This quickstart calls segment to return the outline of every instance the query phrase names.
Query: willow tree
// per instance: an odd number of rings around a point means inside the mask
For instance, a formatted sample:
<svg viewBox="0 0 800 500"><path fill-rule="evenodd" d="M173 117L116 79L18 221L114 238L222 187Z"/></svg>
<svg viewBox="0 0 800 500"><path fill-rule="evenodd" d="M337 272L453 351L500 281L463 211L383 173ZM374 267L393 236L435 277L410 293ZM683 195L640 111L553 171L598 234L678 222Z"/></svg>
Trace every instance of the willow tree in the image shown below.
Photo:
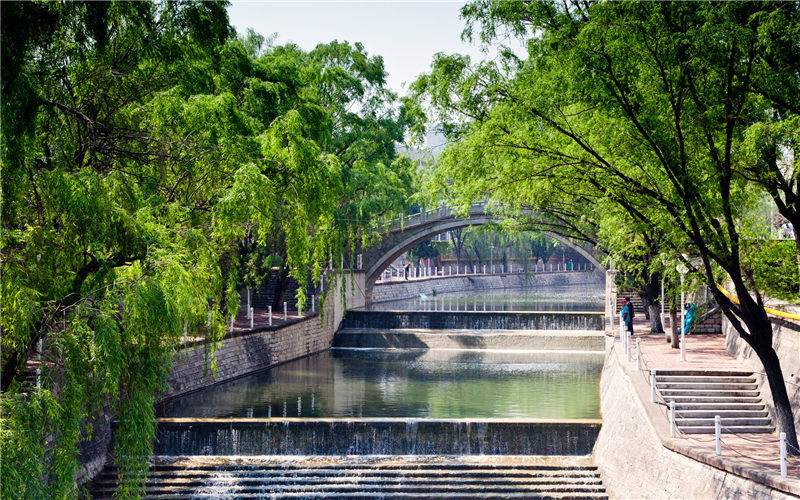
<svg viewBox="0 0 800 500"><path fill-rule="evenodd" d="M516 185L505 190L513 201L513 190L526 191L526 184L514 180L559 178L584 186L617 204L641 225L658 231L662 248L676 256L688 251L699 255L699 266L686 262L690 269L703 277L732 327L752 348L762 362L773 397L779 429L786 432L791 445L798 449L792 413L779 360L772 346L773 329L766 313L761 288L742 263L743 241L752 229L746 208L752 206L760 188L742 171L748 130L772 115L773 104L762 89L770 87L770 71L759 71L769 42L761 29L778 21L796 31L797 4L728 4L549 2L505 2L481 1L466 6L462 12L476 22L485 41L509 32L530 37L527 61L507 60L513 76L446 61L436 65L430 75L441 81L428 95L443 102L442 110L452 110L452 103L462 103L469 120L461 127L464 135L502 114L515 141L508 149L521 147L530 152L528 160L506 168L517 171L510 177L497 176L496 160L472 165L474 170L452 178L456 186L483 178ZM715 287L717 270L724 272L740 301L735 303ZM459 86L449 82L476 82L480 92L452 96ZM795 84L790 70L782 75Z"/></svg>
<svg viewBox="0 0 800 500"><path fill-rule="evenodd" d="M277 241L292 274L302 280L341 250L339 207L351 200L354 183L345 176L350 161L356 168L371 168L370 157L385 162L382 177L370 194L380 202L364 214L397 209L405 202L405 164L390 152L336 154L346 134L388 137L379 143L385 148L403 126L398 110L363 111L364 122L338 123L324 89L337 93L353 86L356 97L341 104L358 102L359 71L356 80L334 85L332 56L313 56L292 46L262 48L254 39L235 40L222 2L185 2L33 3L2 3L2 308L2 497L61 498L76 497L77 443L92 433L92 416L105 406L118 417L114 455L122 480L119 496L137 496L145 476L155 427L153 406L185 331L208 340L212 353L224 331L225 318L236 312L244 241L267 247ZM360 48L348 48L340 59L359 62L366 56ZM365 71L380 88L379 62L371 59ZM39 360L43 370L38 384L29 378Z"/></svg>

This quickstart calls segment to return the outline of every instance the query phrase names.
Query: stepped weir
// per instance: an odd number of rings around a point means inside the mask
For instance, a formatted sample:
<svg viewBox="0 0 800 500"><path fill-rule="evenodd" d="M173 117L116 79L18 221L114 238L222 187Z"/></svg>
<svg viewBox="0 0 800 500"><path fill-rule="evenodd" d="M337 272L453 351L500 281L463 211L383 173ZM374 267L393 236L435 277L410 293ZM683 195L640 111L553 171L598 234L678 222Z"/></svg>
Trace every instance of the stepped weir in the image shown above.
<svg viewBox="0 0 800 500"><path fill-rule="evenodd" d="M142 496L153 498L608 498L590 455L601 426L599 415L599 380L603 362L602 311L391 311L350 311L329 350L175 399L160 405L152 472ZM98 499L112 495L116 471L108 468L93 491Z"/></svg>

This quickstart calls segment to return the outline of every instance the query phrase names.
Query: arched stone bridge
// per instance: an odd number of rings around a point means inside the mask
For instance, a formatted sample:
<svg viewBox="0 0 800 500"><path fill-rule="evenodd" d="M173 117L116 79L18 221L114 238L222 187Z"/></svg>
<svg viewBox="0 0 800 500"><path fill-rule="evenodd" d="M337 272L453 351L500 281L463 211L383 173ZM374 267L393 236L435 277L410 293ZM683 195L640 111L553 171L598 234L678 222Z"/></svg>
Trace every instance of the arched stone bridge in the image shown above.
<svg viewBox="0 0 800 500"><path fill-rule="evenodd" d="M421 242L442 233L459 228L482 225L492 222L500 222L504 218L486 211L487 205L484 201L472 205L467 216L458 218L450 209L445 207L407 216L403 220L403 224L398 220L393 221L380 242L363 251L361 266L365 273L366 294L368 301L375 282L384 270L398 257ZM595 249L590 246L582 246L551 232L545 232L551 237L572 248L592 262L596 269L604 269L603 265L598 261Z"/></svg>

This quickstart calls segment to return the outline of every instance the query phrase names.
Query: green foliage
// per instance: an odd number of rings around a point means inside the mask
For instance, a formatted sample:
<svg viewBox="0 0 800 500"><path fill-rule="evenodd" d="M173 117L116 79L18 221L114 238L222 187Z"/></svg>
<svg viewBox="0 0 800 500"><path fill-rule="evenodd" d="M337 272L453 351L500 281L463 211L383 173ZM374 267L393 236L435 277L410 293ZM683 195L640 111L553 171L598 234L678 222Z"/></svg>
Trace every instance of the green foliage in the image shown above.
<svg viewBox="0 0 800 500"><path fill-rule="evenodd" d="M277 46L255 34L236 40L225 13L225 2L62 2L2 3L2 304L2 497L63 498L75 497L76 444L92 431L92 416L107 406L119 419L113 455L122 472L119 497L139 496L154 432L153 401L164 386L174 353L180 346L184 328L205 338L211 372L216 370L214 353L223 336L227 319L238 310L238 289L259 282L274 264L283 266L305 287L318 280L329 260L337 263L345 248L370 239L374 219L404 212L412 187L413 165L393 152L411 122L395 107L395 97L386 88L382 58L368 55L361 45L335 41L306 52L293 45ZM43 382L40 389L25 382L26 364L38 359L37 342L43 341ZM298 291L301 308L306 292Z"/></svg>
<svg viewBox="0 0 800 500"><path fill-rule="evenodd" d="M752 281L762 287L761 292L769 296L791 301L796 303L798 299L798 288L800 284L800 276L797 265L797 249L794 241L782 240L751 240L746 243L744 251L743 266L748 276L752 276Z"/></svg>
<svg viewBox="0 0 800 500"><path fill-rule="evenodd" d="M444 153L432 190L445 193L452 205L462 206L487 194L510 210L533 209L534 223L573 238L596 243L652 291L661 253L683 260L692 276L704 279L734 329L762 359L773 380L782 379L771 347L772 329L763 306L762 293L776 278L762 262L790 265L791 260L774 255L747 263L746 242L753 237L754 208L767 194L782 215L799 228L800 215L795 164L796 158L800 47L792 42L800 29L800 7L795 3L584 2L580 3L478 0L461 9L471 24L465 34L490 42L509 34L528 38L528 59L521 62L508 52L495 64L472 65L461 56L437 55L431 71L412 85L415 100L429 99L444 129L461 140ZM779 382L773 388L782 429L796 443L790 404ZM713 285L722 275L731 283L739 302L734 303Z"/></svg>

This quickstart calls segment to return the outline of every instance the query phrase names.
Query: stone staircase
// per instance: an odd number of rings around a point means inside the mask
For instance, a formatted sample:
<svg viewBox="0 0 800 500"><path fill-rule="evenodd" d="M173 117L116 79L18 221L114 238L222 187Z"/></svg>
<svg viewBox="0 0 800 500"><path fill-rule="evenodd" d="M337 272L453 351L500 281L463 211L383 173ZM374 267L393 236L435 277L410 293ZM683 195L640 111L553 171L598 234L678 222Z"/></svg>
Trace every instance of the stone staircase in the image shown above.
<svg viewBox="0 0 800 500"><path fill-rule="evenodd" d="M674 400L676 412L676 425L681 432L688 434L715 434L715 415L721 416L722 433L770 433L775 431L762 400L753 373L744 371L684 371L658 370L656 374L656 385L659 392L667 403Z"/></svg>
<svg viewBox="0 0 800 500"><path fill-rule="evenodd" d="M619 315L621 311L623 306L622 301L626 296L630 297L633 304L635 314L645 316L646 310L644 303L641 298L637 293L633 292L619 292L617 296L617 300L615 306L615 314Z"/></svg>
<svg viewBox="0 0 800 500"><path fill-rule="evenodd" d="M360 456L356 457L321 457L290 459L286 457L254 457L245 459L228 457L156 457L142 497L148 499L318 498L367 498L371 499L416 498L471 498L608 499L597 468L588 457L539 457L530 460L523 457L428 457L420 456L376 457ZM116 470L108 467L93 485L94 498L111 498L116 484Z"/></svg>

